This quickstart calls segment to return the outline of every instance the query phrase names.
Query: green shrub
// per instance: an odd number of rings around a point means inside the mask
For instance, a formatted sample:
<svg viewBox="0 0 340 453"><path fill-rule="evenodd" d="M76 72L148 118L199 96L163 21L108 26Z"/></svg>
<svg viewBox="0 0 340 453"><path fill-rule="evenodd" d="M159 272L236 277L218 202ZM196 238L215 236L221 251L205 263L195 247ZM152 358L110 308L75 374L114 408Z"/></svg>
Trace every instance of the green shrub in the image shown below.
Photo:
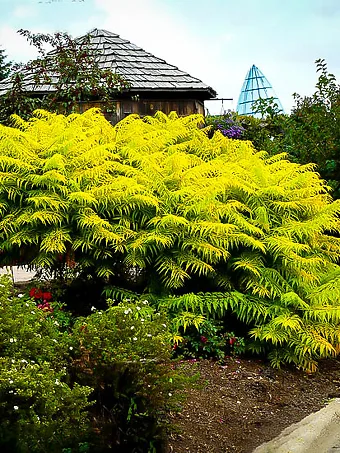
<svg viewBox="0 0 340 453"><path fill-rule="evenodd" d="M17 452L60 452L62 448L78 444L78 438L87 438L90 428L87 412L89 404L89 396L92 392L91 388L75 383L71 385L67 370L71 345L69 335L65 332L59 331L59 323L46 311L37 307L36 302L22 294L15 297L10 279L4 275L0 280L0 451Z"/></svg>
<svg viewBox="0 0 340 453"><path fill-rule="evenodd" d="M0 451L35 452L87 451L102 452L111 448L123 452L146 451L162 448L166 423L166 411L178 407L179 401L178 389L183 385L183 377L174 371L170 362L171 354L170 337L166 318L143 301L139 304L124 302L115 307L111 301L107 310L103 311L92 308L93 313L86 317L76 319L73 325L68 324L69 316L60 307L60 303L50 301L47 308L42 295L50 299L53 295L36 287L30 289L31 297L22 293L16 296L8 276L0 278Z"/></svg>
<svg viewBox="0 0 340 453"><path fill-rule="evenodd" d="M79 439L83 439L88 437L90 429L89 419L87 411L89 404L88 398L93 389L89 387L81 386L76 383L71 387L66 383L66 371L58 371L53 370L51 363L33 363L23 359L12 359L6 357L0 359L0 443L1 451L22 453L51 451L57 453L61 452L62 448L78 445Z"/></svg>
<svg viewBox="0 0 340 453"><path fill-rule="evenodd" d="M180 320L188 319L188 312L182 314L182 318L179 316L173 320L177 335L175 335L173 341L174 343L173 348L175 357L182 357L206 359L214 358L223 361L226 356L237 355L245 352L245 345L243 337L237 337L235 333L227 330L222 321L217 321L206 319L202 320L197 327L191 323L185 330Z"/></svg>
<svg viewBox="0 0 340 453"><path fill-rule="evenodd" d="M285 127L284 145L292 157L301 163L305 163L314 162L317 166L317 170L333 189L333 197L337 199L340 198L340 182L339 178L340 162L339 158L340 144L340 137L339 133L340 123L340 86L334 75L328 72L327 64L322 58L315 62L318 75L315 93L310 96L303 97L294 93L295 104L289 117L289 121L286 122Z"/></svg>
<svg viewBox="0 0 340 453"><path fill-rule="evenodd" d="M15 296L13 290L12 285L8 278L5 276L0 278L0 356L16 359L34 360L35 363L41 363L48 362L53 363L54 369L62 369L66 364L68 355L69 339L67 332L63 332L59 330L60 325L56 318L52 316L50 312L39 308L35 300L23 295Z"/></svg>
<svg viewBox="0 0 340 453"><path fill-rule="evenodd" d="M211 127L210 136L216 131L220 131L223 135L232 139L239 139L252 142L255 149L260 150L265 150L270 155L285 151L289 152L289 147L286 143L286 138L287 128L289 125L289 117L279 112L272 108L272 99L266 100L260 99L256 112L262 115L262 118L251 116L239 115L235 112L229 111L223 115L207 116L205 120L206 125Z"/></svg>
<svg viewBox="0 0 340 453"><path fill-rule="evenodd" d="M73 332L74 350L74 368L77 382L93 387L96 404L91 410L95 424L95 430L99 435L94 444L109 446L117 451L147 451L152 444L160 448L164 434L166 410L170 407L174 408L178 403L176 392L181 384L181 378L173 369L170 362L171 355L170 340L166 319L148 305L147 300L136 304L125 302L113 307L112 302L106 311L94 310L93 314L85 318L80 318L76 321Z"/></svg>

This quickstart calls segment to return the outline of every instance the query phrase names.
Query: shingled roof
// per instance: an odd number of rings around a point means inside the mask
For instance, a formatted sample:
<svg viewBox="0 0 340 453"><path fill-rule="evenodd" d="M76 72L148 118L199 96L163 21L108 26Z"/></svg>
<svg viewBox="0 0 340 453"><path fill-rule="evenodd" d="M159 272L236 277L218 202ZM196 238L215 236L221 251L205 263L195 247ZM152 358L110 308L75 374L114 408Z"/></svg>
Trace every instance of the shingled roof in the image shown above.
<svg viewBox="0 0 340 453"><path fill-rule="evenodd" d="M111 69L112 71L121 75L131 84L130 91L136 93L155 91L162 92L182 92L200 94L201 99L209 99L216 96L216 92L210 87L205 84L199 79L194 77L161 59L149 53L127 40L122 38L118 35L102 29L95 28L88 33L90 37L90 46L96 51L99 56L99 66L103 69ZM51 84L38 86L34 81L32 73L24 73L24 89L29 92L42 93L54 91L53 78ZM9 79L0 82L0 94L6 91L10 88L10 84ZM85 36L77 38L78 43L85 39Z"/></svg>

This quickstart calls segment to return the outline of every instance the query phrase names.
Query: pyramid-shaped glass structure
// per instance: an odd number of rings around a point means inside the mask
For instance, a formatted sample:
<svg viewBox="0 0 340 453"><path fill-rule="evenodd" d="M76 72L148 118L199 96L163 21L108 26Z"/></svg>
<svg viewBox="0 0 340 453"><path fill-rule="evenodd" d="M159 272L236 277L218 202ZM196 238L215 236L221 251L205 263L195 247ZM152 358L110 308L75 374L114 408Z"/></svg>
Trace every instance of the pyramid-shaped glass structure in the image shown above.
<svg viewBox="0 0 340 453"><path fill-rule="evenodd" d="M279 109L283 111L281 103L269 82L262 72L254 64L248 71L242 87L237 106L236 110L238 114L245 115L258 116L253 112L252 107L253 103L260 98L263 99L273 98L278 105Z"/></svg>

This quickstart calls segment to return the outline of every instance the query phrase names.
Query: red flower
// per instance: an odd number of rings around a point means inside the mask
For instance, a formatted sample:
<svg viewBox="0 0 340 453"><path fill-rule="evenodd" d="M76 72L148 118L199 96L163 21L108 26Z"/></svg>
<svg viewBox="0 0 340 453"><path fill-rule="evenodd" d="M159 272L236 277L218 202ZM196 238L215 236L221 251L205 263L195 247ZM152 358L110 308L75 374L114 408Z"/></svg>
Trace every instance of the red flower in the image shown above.
<svg viewBox="0 0 340 453"><path fill-rule="evenodd" d="M32 288L29 292L29 296L32 297L36 299L38 299L42 298L43 294L43 293L40 289L36 288Z"/></svg>
<svg viewBox="0 0 340 453"><path fill-rule="evenodd" d="M201 340L201 342L206 343L208 341L207 337L206 337L202 335L200 338Z"/></svg>
<svg viewBox="0 0 340 453"><path fill-rule="evenodd" d="M34 296L35 299L40 299L42 298L42 294L43 294L41 290L37 290Z"/></svg>
<svg viewBox="0 0 340 453"><path fill-rule="evenodd" d="M173 350L176 350L178 348L178 344L176 342L173 346Z"/></svg>
<svg viewBox="0 0 340 453"><path fill-rule="evenodd" d="M30 297L34 297L34 295L37 290L37 288L31 288L30 292L29 290L29 295Z"/></svg>
<svg viewBox="0 0 340 453"><path fill-rule="evenodd" d="M46 301L50 301L52 298L52 294L49 292L43 292L42 294L42 298Z"/></svg>
<svg viewBox="0 0 340 453"><path fill-rule="evenodd" d="M234 337L230 338L229 341L230 345L232 345L236 342L236 338Z"/></svg>

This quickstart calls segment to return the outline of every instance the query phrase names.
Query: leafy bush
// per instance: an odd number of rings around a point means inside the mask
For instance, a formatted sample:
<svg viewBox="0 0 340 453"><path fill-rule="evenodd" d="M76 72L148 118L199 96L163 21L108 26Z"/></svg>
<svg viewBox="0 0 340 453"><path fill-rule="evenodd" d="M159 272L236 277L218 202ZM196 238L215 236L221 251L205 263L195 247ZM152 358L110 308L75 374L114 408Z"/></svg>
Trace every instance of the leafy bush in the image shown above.
<svg viewBox="0 0 340 453"><path fill-rule="evenodd" d="M303 97L297 94L294 95L295 103L288 121L285 126L285 138L284 145L294 159L301 163L315 162L322 178L326 179L333 190L333 194L334 198L340 198L340 182L339 177L340 163L339 159L340 141L339 127L340 125L340 86L334 75L328 72L327 65L324 60L318 59L316 63L317 72L319 76L317 81L315 93L311 96Z"/></svg>
<svg viewBox="0 0 340 453"><path fill-rule="evenodd" d="M0 278L0 411L0 441L1 451L10 452L60 452L63 447L78 446L78 438L87 438L90 428L87 411L90 404L88 397L92 392L92 388L75 383L71 386L66 372L70 345L68 335L59 331L55 320L43 310L38 308L33 300L13 296L11 292L11 284L7 276Z"/></svg>
<svg viewBox="0 0 340 453"><path fill-rule="evenodd" d="M261 112L261 117L240 115L232 111L227 111L224 115L210 116L206 117L205 121L206 125L211 127L210 135L216 131L220 131L223 135L232 139L238 139L252 142L253 146L258 150L264 150L271 155L283 152L289 152L290 148L286 139L286 134L289 127L289 117L273 109L272 104L272 99L266 100L260 99L253 106L260 110L255 110L260 114Z"/></svg>
<svg viewBox="0 0 340 453"><path fill-rule="evenodd" d="M180 324L178 331L174 337L174 344L173 348L175 357L184 357L206 359L214 358L223 361L226 356L235 355L245 352L245 345L243 337L237 337L234 332L227 331L222 322L205 319L196 328L193 324L186 330ZM182 313L182 317L177 318L177 321L184 320L188 313Z"/></svg>
<svg viewBox="0 0 340 453"><path fill-rule="evenodd" d="M46 362L40 363L29 363L24 359L18 360L7 358L0 358L0 445L2 451L14 452L44 452L49 451L60 452L63 447L78 446L78 440L88 436L90 428L87 410L89 406L88 397L92 391L91 387L81 386L76 383L71 388L65 381L65 371L57 372L51 368L51 364Z"/></svg>
<svg viewBox="0 0 340 453"><path fill-rule="evenodd" d="M182 384L182 379L173 369L170 363L171 352L168 328L165 320L161 314L150 307L145 300L138 304L125 302L115 306L111 304L106 311L94 310L93 314L85 318L78 318L73 330L74 352L74 368L77 382L93 387L96 404L91 411L94 422L94 429L99 435L94 444L120 451L150 451L152 444L159 451L163 440L166 409L177 407L178 401L176 391Z"/></svg>
<svg viewBox="0 0 340 453"><path fill-rule="evenodd" d="M51 302L47 309L41 295L52 300L52 294L36 286L30 289L28 295L23 294L15 295L9 277L0 278L0 451L43 452L49 450L53 452L104 451L113 448L118 452L148 452L154 448L160 451L163 442L167 410L177 408L180 400L178 390L185 383L179 373L175 372L170 364L171 350L167 322L163 315L151 308L146 301L137 304L125 302L102 311L92 307L93 314L69 322L69 318L58 302Z"/></svg>
<svg viewBox="0 0 340 453"><path fill-rule="evenodd" d="M0 356L15 359L24 359L29 361L34 360L34 363L41 363L48 362L53 363L53 368L60 370L66 365L70 343L68 333L59 331L59 322L52 316L50 316L50 311L38 307L36 301L20 294L21 297L14 296L11 291L11 283L6 276L0 278Z"/></svg>
<svg viewBox="0 0 340 453"><path fill-rule="evenodd" d="M290 362L307 369L314 369L317 359L338 354L339 345L338 325L340 320L339 293L339 267L336 263L339 255L340 241L329 233L339 233L340 201L332 202L327 186L314 171L313 164L301 165L289 162L286 153L270 157L264 152L256 152L249 142L228 139L218 132L209 138L207 129L201 127L203 119L199 114L179 119L175 113L167 116L161 113L142 119L132 114L113 128L98 111L92 110L80 115L65 117L38 111L32 121L26 123L16 117L16 128L0 128L1 157L0 190L2 205L0 239L4 252L2 261L23 259L47 266L76 262L84 271L94 269L99 277L106 279L116 297L135 291L165 296L172 294L179 297L170 302L168 307L213 318L228 318L231 313L248 326L256 349L269 352L273 365Z"/></svg>

